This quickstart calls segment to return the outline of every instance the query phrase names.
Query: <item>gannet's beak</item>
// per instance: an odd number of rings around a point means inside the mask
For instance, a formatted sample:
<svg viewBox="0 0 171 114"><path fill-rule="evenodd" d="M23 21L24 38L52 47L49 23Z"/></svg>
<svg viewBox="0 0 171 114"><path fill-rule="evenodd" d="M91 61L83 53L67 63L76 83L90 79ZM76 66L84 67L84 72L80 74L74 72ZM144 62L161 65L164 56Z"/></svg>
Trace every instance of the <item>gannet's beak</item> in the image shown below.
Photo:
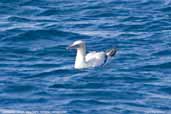
<svg viewBox="0 0 171 114"><path fill-rule="evenodd" d="M74 44L71 45L66 48L67 50L71 49L75 49L79 47L78 45L72 45Z"/></svg>

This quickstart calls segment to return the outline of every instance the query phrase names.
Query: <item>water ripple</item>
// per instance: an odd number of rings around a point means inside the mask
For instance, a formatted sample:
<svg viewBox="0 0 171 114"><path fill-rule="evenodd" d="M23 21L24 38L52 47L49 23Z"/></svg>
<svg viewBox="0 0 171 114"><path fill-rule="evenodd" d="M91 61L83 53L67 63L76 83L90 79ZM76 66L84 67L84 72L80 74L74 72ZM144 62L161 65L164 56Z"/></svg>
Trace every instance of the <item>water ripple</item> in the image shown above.
<svg viewBox="0 0 171 114"><path fill-rule="evenodd" d="M152 113L169 114L171 109L171 99L170 95L171 85L170 77L171 59L171 53L170 49L171 43L171 13L170 0L160 0L156 1L152 0L119 0L96 1L94 0L80 1L58 0L26 0L22 1L18 0L1 0L0 3L0 55L0 94L0 106L2 109L21 110L55 110L64 111L70 114L122 114L143 114ZM102 67L89 69L77 70L73 69L75 51L67 51L66 47L74 41L79 39L86 40L88 50L97 51L106 50L112 47L116 47L118 51L117 55L106 65Z"/></svg>

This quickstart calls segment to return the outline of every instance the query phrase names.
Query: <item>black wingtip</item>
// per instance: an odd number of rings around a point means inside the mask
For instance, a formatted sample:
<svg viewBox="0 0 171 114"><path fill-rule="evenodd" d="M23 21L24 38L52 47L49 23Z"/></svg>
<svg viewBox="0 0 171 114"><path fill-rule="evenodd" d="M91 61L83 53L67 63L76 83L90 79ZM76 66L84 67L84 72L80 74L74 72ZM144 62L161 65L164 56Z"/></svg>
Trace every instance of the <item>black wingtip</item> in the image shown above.
<svg viewBox="0 0 171 114"><path fill-rule="evenodd" d="M116 55L117 49L115 48L113 48L109 50L106 52L106 55L111 57L115 55Z"/></svg>

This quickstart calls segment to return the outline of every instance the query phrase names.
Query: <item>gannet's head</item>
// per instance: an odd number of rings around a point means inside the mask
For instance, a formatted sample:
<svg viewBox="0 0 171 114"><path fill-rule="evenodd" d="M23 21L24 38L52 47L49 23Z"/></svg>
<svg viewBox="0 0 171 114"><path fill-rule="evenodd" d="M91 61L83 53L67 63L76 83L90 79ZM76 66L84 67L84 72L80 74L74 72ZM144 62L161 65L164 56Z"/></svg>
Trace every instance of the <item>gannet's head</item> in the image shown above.
<svg viewBox="0 0 171 114"><path fill-rule="evenodd" d="M74 49L85 48L85 42L81 40L78 40L74 42L67 48L70 49Z"/></svg>

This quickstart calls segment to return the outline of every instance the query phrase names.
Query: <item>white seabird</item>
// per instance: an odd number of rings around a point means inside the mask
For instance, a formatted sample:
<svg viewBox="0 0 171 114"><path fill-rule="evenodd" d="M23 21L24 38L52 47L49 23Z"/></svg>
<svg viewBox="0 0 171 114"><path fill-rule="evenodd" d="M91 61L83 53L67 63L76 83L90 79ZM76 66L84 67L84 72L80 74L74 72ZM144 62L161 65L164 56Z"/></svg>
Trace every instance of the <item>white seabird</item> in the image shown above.
<svg viewBox="0 0 171 114"><path fill-rule="evenodd" d="M80 40L74 42L67 48L70 49L77 49L77 52L75 62L74 68L78 69L87 68L99 66L104 65L106 63L107 59L115 55L116 54L116 50L117 49L113 48L105 52L104 51L98 52L94 51L87 54L86 53L86 46L84 41Z"/></svg>

